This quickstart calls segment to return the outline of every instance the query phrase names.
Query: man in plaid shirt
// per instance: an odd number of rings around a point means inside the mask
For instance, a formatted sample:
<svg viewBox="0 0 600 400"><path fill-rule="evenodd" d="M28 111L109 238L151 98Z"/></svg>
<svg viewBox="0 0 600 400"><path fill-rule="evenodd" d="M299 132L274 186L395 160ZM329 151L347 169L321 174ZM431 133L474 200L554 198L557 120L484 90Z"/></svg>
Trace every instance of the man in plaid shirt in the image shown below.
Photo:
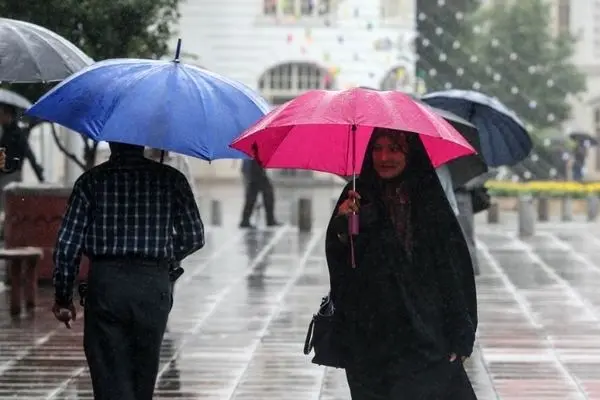
<svg viewBox="0 0 600 400"><path fill-rule="evenodd" d="M92 379L95 399L151 400L159 365L160 347L173 301L170 269L172 265L204 246L203 224L190 186L183 174L172 167L144 158L144 147L110 142L111 156L108 161L84 173L75 183L59 233L54 253L55 316L69 327L70 321L76 318L76 310L73 304L73 289L82 253L90 259L84 326L84 348Z"/></svg>

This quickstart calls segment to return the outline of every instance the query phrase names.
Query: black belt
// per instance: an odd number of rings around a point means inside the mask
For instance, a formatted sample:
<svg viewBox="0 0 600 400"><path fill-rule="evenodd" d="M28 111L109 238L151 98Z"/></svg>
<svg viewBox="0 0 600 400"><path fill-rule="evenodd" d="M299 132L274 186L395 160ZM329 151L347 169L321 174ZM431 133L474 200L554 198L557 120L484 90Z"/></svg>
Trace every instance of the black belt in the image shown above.
<svg viewBox="0 0 600 400"><path fill-rule="evenodd" d="M146 266L153 267L153 266L160 267L170 267L172 261L164 259L151 257L127 255L118 256L112 255L101 255L99 256L90 256L88 257L92 263L126 263L136 265Z"/></svg>

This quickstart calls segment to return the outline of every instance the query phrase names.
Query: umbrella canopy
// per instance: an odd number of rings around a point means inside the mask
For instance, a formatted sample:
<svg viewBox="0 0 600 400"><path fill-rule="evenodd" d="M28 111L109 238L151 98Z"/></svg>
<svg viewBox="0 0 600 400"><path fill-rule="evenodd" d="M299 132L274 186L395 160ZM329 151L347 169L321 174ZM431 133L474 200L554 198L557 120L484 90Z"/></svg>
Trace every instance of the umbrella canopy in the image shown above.
<svg viewBox="0 0 600 400"><path fill-rule="evenodd" d="M0 18L0 82L19 83L30 83L59 81L93 63L92 59L70 42L56 33L37 25L22 21L4 18Z"/></svg>
<svg viewBox="0 0 600 400"><path fill-rule="evenodd" d="M207 160L226 158L247 158L244 154L232 149L228 145L233 139L263 116L270 108L267 102L252 90L240 83L206 70L174 61L116 59L97 63L63 81L45 95L28 110L26 114L54 122L87 136L96 141L112 141L140 145L174 152Z"/></svg>
<svg viewBox="0 0 600 400"><path fill-rule="evenodd" d="M272 111L233 142L231 146L252 156L264 167L306 169L333 173L344 176L356 174L363 161L364 153L374 128L380 127L419 134L433 165L438 166L455 158L471 154L475 151L463 137L452 126L426 106L414 101L410 96L397 91L377 91L358 88L340 91L311 90Z"/></svg>
<svg viewBox="0 0 600 400"><path fill-rule="evenodd" d="M499 101L480 92L461 90L449 90L430 93L422 97L423 101L431 106L449 111L465 119L476 126L480 139L483 158L488 165L495 167L506 165L515 165L527 157L531 151L533 144L524 124L519 119L516 114L505 106Z"/></svg>
<svg viewBox="0 0 600 400"><path fill-rule="evenodd" d="M32 104L24 97L14 92L4 89L0 88L0 103L4 104L20 109L25 109L29 108Z"/></svg>
<svg viewBox="0 0 600 400"><path fill-rule="evenodd" d="M599 145L598 144L598 139L595 137L585 132L573 132L569 134L569 137L573 140L577 142L585 142L591 146Z"/></svg>

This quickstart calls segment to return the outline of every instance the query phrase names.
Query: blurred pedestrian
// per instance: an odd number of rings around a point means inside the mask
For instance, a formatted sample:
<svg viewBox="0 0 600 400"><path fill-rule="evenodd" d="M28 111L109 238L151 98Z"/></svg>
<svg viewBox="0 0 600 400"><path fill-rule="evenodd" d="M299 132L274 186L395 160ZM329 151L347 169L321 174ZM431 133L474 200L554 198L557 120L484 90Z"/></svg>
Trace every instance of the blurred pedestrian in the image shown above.
<svg viewBox="0 0 600 400"><path fill-rule="evenodd" d="M259 194L262 194L263 204L265 209L266 223L267 226L279 226L280 224L275 218L274 210L275 206L274 189L265 169L258 164L255 160L250 159L242 161L242 174L245 187L245 198L240 225L241 228L254 228L250 221Z"/></svg>
<svg viewBox="0 0 600 400"><path fill-rule="evenodd" d="M459 212L457 202L454 191L451 173L447 165L442 165L436 168L436 173L440 182L441 186L452 209L455 215L458 216Z"/></svg>
<svg viewBox="0 0 600 400"><path fill-rule="evenodd" d="M587 158L589 145L585 140L578 140L575 148L573 153L572 174L572 180L579 182L583 181L585 164Z"/></svg>
<svg viewBox="0 0 600 400"><path fill-rule="evenodd" d="M84 348L91 375L95 400L151 400L158 371L161 344L173 302L169 269L174 261L179 261L204 246L204 228L189 184L182 173L171 167L157 163L144 157L144 147L110 142L111 155L108 161L85 172L75 183L59 233L54 253L55 317L69 326L76 317L76 309L73 303L73 286L78 273L82 253L90 260L84 319Z"/></svg>
<svg viewBox="0 0 600 400"><path fill-rule="evenodd" d="M477 308L475 286L468 250L458 223L422 144L416 135L376 128L367 148L355 192L350 182L343 191L328 226L325 246L336 325L332 325L332 333L337 339L339 367L345 368L352 400L394 399L421 400L470 400L476 397L462 363L472 353L477 325ZM360 223L358 235L350 235L348 216L357 212Z"/></svg>
<svg viewBox="0 0 600 400"><path fill-rule="evenodd" d="M480 273L475 236L475 226L474 215L491 207L491 201L484 184L495 172L491 170L486 173L474 178L455 191L458 208L458 220L463 231L469 250L472 264L475 275L479 275Z"/></svg>
<svg viewBox="0 0 600 400"><path fill-rule="evenodd" d="M5 149L5 164L4 173L0 177L0 191L9 184L13 182L20 182L22 179L22 169L24 161L27 158L39 179L43 181L43 169L37 162L36 158L31 149L28 142L26 133L20 127L18 123L17 109L12 106L0 103L0 129L1 127L0 147ZM4 196L0 196L0 210L4 210Z"/></svg>

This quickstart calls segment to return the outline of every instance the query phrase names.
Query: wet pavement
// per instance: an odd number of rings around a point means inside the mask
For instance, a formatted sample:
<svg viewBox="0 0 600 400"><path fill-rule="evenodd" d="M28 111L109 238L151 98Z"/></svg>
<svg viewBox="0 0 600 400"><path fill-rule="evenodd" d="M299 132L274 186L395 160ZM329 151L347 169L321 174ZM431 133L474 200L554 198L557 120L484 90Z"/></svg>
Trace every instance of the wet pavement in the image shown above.
<svg viewBox="0 0 600 400"><path fill-rule="evenodd" d="M300 234L294 226L243 232L235 228L241 201L237 195L224 204L224 227L210 227L207 232L207 247L185 261L186 272L177 284L175 301L163 347L161 369L155 399L302 399L345 400L350 398L342 371L315 366L301 352L308 323L328 285L323 245L323 235L332 195L336 190L301 194L314 198L316 215L312 234ZM477 351L466 364L480 400L493 399L600 399L600 224L579 222L538 224L536 236L526 240L517 239L513 219L507 218L504 224L488 225L482 220L478 225L481 274L477 279L480 315ZM54 321L50 313L51 291L44 288L36 315L23 315L17 322L10 319L4 292L0 294L0 399L93 399L91 386L82 350L82 323L78 320L70 331ZM287 221L292 208L288 202L279 202L281 219Z"/></svg>

